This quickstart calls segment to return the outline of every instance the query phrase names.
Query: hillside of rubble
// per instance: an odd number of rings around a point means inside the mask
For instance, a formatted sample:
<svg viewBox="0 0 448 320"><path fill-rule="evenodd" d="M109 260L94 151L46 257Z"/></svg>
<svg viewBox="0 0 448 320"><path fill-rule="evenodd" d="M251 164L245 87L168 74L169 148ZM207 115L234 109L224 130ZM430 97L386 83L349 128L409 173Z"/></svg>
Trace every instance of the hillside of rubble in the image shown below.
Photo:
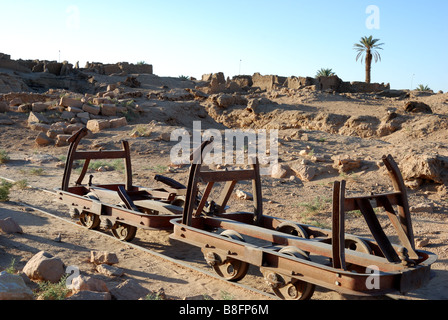
<svg viewBox="0 0 448 320"><path fill-rule="evenodd" d="M389 84L350 82L336 76L315 78L304 75L288 76L254 74L227 78L220 72L205 74L201 79L164 77L153 74L152 65L87 63L84 68L64 62L11 60L8 55L0 54L0 177L52 190L60 185L68 146L67 138L84 126L89 132L81 147L87 150L119 149L121 140L129 141L136 184L152 186L154 174L163 174L186 184L189 166L171 162L170 151L178 142L171 139L172 131L183 128L192 136L195 122L202 130L217 129L224 138L225 130L278 130L278 164L262 177L264 208L266 214L309 224L331 227L331 199L333 181L347 180L347 192L354 194L384 193L393 190L389 177L381 160L384 155L392 155L400 167L408 192L417 247L439 254L439 261L434 265L431 284L402 299L446 299L448 243L448 93L439 92L393 89ZM20 235L0 232L0 271L6 268L14 256L17 269L23 268L29 259L40 250L40 240L47 250L72 264L86 265L76 256L52 242L59 233L65 233L64 242L81 241L73 231L61 231L62 225L45 224L46 233L27 221L32 215L21 212L16 206L23 202L49 209L68 217L68 211L30 189L20 189L16 186L11 189L8 201L0 202L0 219L5 219L18 210L24 234L38 233L41 240L27 239ZM182 299L190 292L207 294L219 299L219 292L187 278L180 283L163 284L163 279L143 284L149 289L156 291L163 287L167 295ZM362 216L353 213L346 218L348 231L364 235L370 234ZM138 241L148 243L155 237L161 237L166 252L170 244L165 234L145 232L136 236ZM112 166L100 166L94 174L106 173L105 180L121 178L121 170ZM122 264L129 270L144 270L140 264L150 262L133 257ZM316 298L321 300L341 298L324 290L316 293ZM245 204L245 197L235 196L230 202L237 210ZM379 212L386 233L393 229L385 214ZM125 249L119 249L119 260L129 256ZM17 246L7 247L5 241L15 241ZM245 299L244 293L235 294L235 298ZM85 273L94 273L89 266L85 266ZM209 164L218 169L222 164ZM115 284L121 281L108 279ZM104 243L94 246L105 247Z"/></svg>

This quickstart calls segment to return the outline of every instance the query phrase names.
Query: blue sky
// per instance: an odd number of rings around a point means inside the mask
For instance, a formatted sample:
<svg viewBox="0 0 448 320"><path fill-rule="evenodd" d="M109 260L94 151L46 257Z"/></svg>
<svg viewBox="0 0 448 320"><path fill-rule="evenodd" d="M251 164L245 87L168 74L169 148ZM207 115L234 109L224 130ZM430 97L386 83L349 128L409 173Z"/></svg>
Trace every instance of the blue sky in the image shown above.
<svg viewBox="0 0 448 320"><path fill-rule="evenodd" d="M345 81L363 81L365 77L364 65L355 61L356 55L353 46L361 37L372 35L383 42L382 61L372 66L372 81L390 83L393 89L407 89L424 83L434 90L448 91L448 18L448 0L409 1L357 0L323 0L319 1L285 0L239 0L217 1L213 0L85 1L10 1L0 0L0 52L11 54L13 59L67 60L72 63L79 61L82 67L88 61L111 63L124 61L132 63L143 61L154 65L154 73L160 76L174 76L185 75L200 78L204 73L224 72L225 76L259 73L286 76L314 76L319 68L331 68ZM378 10L366 12L366 8L373 5Z"/></svg>

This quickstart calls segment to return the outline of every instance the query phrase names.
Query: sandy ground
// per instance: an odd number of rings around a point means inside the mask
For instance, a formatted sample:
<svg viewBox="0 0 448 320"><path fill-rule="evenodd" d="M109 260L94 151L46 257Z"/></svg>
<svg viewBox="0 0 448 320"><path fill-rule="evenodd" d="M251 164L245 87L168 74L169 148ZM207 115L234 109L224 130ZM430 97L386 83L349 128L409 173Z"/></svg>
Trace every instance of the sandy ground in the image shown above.
<svg viewBox="0 0 448 320"><path fill-rule="evenodd" d="M158 139L160 133L183 127L191 130L192 122L200 119L203 128L280 128L279 150L281 163L290 164L305 159L317 168L318 173L312 181L280 179L267 176L262 178L265 214L309 224L316 223L327 227L331 226L331 209L332 183L336 180L346 179L349 192L359 193L384 192L392 190L388 176L377 164L383 155L391 154L400 161L405 154L413 152L424 153L436 150L439 155L448 155L448 134L445 116L448 112L447 94L416 97L432 106L435 115L405 115L400 130L383 137L358 134L369 130L354 128L351 132L332 129L333 122L326 120L320 122L316 120L291 126L291 118L297 119L297 111L301 114L320 113L329 115L385 117L390 109L401 110L405 101L395 98L336 95L325 93L315 93L304 95L279 95L270 98L273 103L261 106L259 110L265 117L254 118L247 127L241 122L246 112L242 107L231 107L225 113L226 119L206 102L163 101L153 100L145 109L143 115L126 127L103 131L83 141L82 149L120 149L120 140L127 139L131 146L134 180L135 185L154 186L153 176L160 173L186 184L189 167L169 166L169 154L175 143ZM111 238L84 229L71 223L65 222L24 206L33 206L70 220L67 207L56 202L52 195L31 189L21 190L15 186L11 191L9 202L0 202L0 219L11 217L22 226L24 234L0 235L0 270L6 268L14 258L16 268L20 270L33 255L42 250L61 258L67 266L78 266L83 273L100 277L112 288L129 278L137 279L141 285L153 291L163 288L168 297L174 299L194 298L203 300L206 295L214 299L254 300L271 299L267 296L248 291L179 266ZM17 181L25 179L29 185L50 190L59 187L62 181L63 169L58 164L67 152L67 147L39 147L34 144L35 133L26 128L26 114L9 113L16 125L0 127L0 149L8 151L10 161L0 166L0 176ZM446 186L434 183L427 183L414 190L408 189L410 206L429 202L433 207L432 212L420 212L412 214L415 238L426 238L430 243L422 249L438 254L439 258L432 268L431 281L427 286L405 296L393 295L371 299L396 299L443 300L448 298L447 245L448 231ZM200 268L209 270L199 249L170 239L168 231L139 231L133 243L173 258L189 262ZM109 278L97 274L88 259L91 250L105 250L117 253L120 262L117 266L125 270L123 277ZM364 165L352 172L341 174L332 167L331 157L343 155L363 160ZM363 218L357 215L347 215L347 232L359 235L369 235ZM249 274L240 282L267 293L272 292L260 277L259 271L250 269ZM312 298L318 300L360 299L319 288ZM118 170L104 173L95 172L95 182L123 181L123 175ZM325 157L326 162L314 162L301 154L300 150L313 150L313 154ZM152 133L142 137L131 136L133 129L146 125ZM163 80L151 78L147 83L143 81L143 90L158 88ZM231 209L239 210L247 205L247 201L231 198ZM308 212L305 205L319 200L319 212ZM193 111L200 106L209 114L199 118ZM54 159L42 162L34 161L43 155L52 155ZM172 79L165 79L171 85L186 85ZM389 222L384 224L385 232L393 230ZM137 101L142 104L149 103L145 97ZM53 241L61 233L62 242ZM34 169L43 169L38 175Z"/></svg>

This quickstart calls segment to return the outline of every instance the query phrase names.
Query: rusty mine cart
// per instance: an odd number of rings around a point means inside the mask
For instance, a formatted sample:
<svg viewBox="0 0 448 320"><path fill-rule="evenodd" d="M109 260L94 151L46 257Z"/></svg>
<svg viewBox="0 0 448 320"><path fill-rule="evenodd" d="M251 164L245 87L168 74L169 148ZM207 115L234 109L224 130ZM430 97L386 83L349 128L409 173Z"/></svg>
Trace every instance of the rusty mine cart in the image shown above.
<svg viewBox="0 0 448 320"><path fill-rule="evenodd" d="M84 128L75 133L69 140L70 144L61 188L55 189L59 201L69 206L73 214L79 217L81 224L89 229L97 229L101 227L112 232L117 239L130 242L134 239L137 229L173 229L170 220L176 217L181 217L186 189L183 185L167 177L156 175L155 179L165 185L161 188L153 189L135 186L133 184L129 144L126 140L122 142L123 149L114 151L76 151L81 139L87 135L87 130ZM99 159L123 159L125 164L125 184L117 184L97 185L92 182L93 176L91 176L87 185L82 184L88 170L90 162ZM75 160L85 160L81 173L74 186L70 186L70 178Z"/></svg>
<svg viewBox="0 0 448 320"><path fill-rule="evenodd" d="M264 278L279 298L287 300L311 299L316 285L345 294L361 296L376 296L395 292L406 293L426 285L430 278L430 268L437 258L435 254L415 249L413 232L406 191L401 174L393 157L382 157L396 191L390 193L356 197L346 197L345 181L335 181L333 192L332 226L331 230L263 215L261 182L258 161L248 170L220 171L201 170L201 163L192 163L182 218L173 218L174 231L170 238L201 248L206 261L219 276L229 281L239 281L248 273L249 264L259 268ZM254 212L226 212L225 208L237 182L252 182ZM345 233L345 212L360 210L374 238L370 239ZM387 214L400 240L400 245L392 244L382 228L374 210L377 206L383 208ZM215 202L208 199L217 185L223 187ZM211 204L204 210L207 201ZM199 193L203 197L197 202ZM202 145L202 151L208 143Z"/></svg>

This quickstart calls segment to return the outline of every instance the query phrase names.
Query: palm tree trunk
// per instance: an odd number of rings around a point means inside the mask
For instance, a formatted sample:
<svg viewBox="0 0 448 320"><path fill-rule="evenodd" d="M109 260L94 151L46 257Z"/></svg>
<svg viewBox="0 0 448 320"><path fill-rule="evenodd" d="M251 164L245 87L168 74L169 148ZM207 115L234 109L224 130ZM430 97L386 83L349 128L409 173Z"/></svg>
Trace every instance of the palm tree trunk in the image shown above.
<svg viewBox="0 0 448 320"><path fill-rule="evenodd" d="M370 49L368 49L366 53L366 80L365 82L370 84L371 82L371 71L372 55L370 51Z"/></svg>

